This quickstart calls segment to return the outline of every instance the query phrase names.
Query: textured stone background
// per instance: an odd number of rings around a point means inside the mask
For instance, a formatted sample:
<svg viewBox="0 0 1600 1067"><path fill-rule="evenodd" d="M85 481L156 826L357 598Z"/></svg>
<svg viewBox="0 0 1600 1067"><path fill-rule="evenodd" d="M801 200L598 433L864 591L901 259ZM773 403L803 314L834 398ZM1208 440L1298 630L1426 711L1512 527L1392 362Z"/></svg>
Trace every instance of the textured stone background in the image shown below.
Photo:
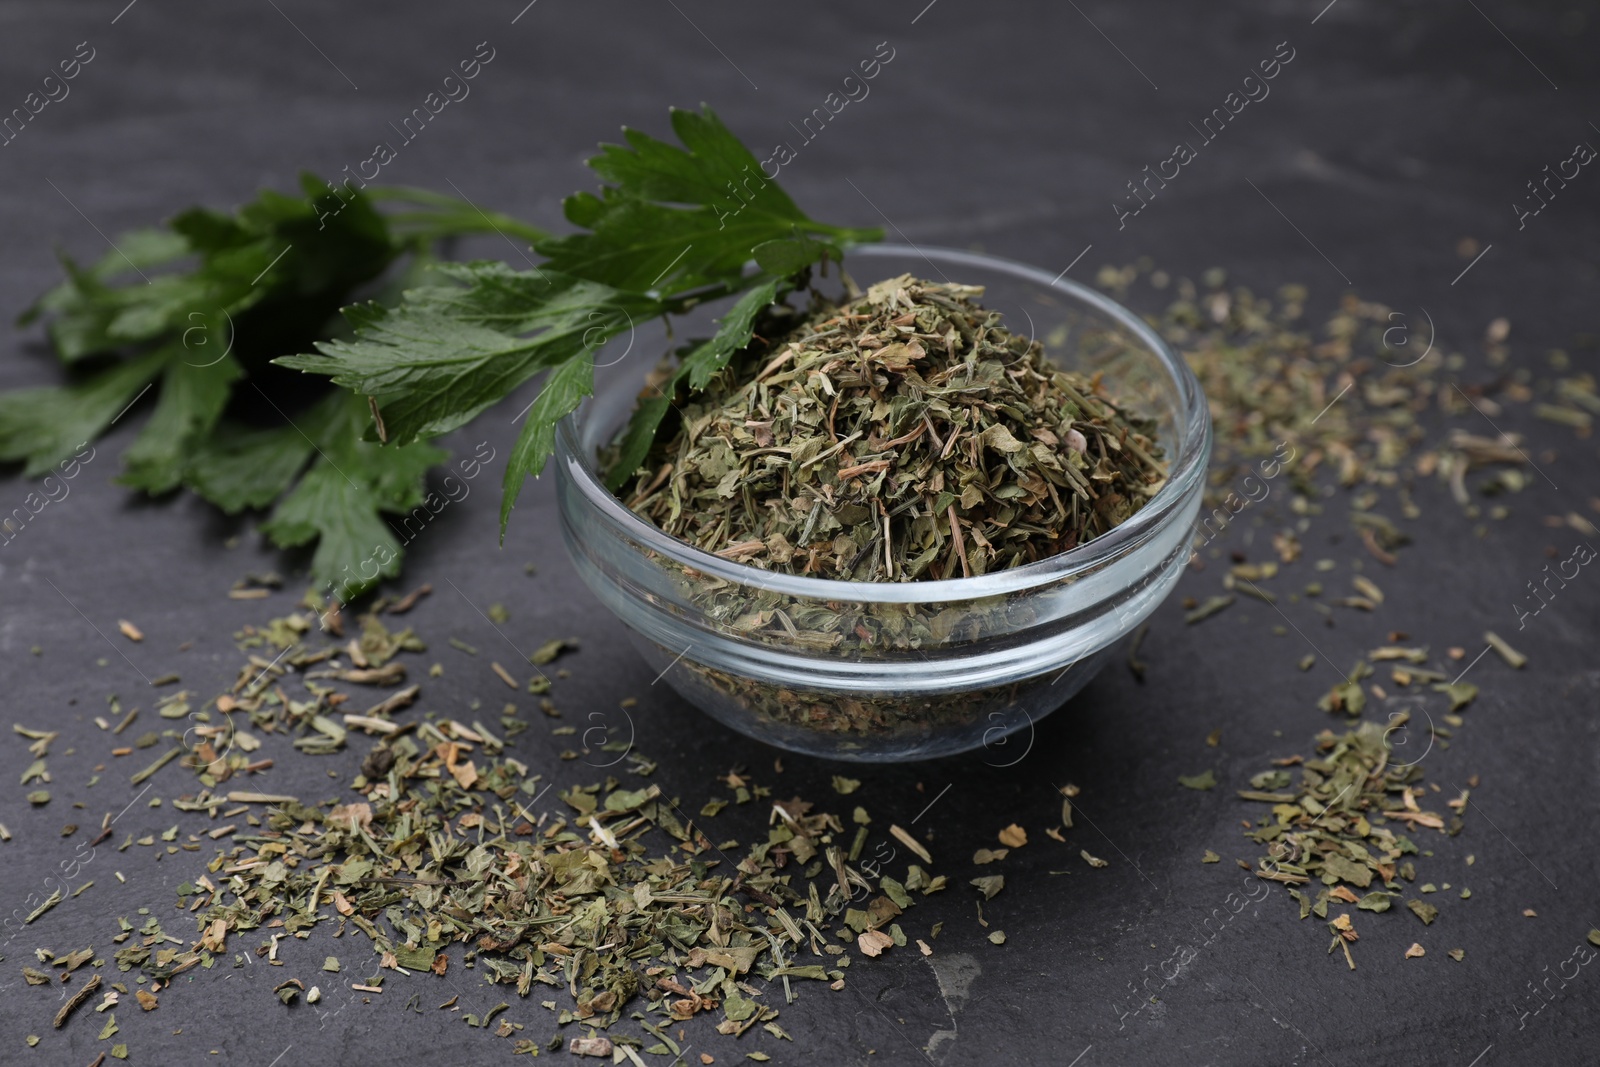
<svg viewBox="0 0 1600 1067"><path fill-rule="evenodd" d="M1274 0L1225 4L904 0L873 4L471 2L316 5L297 0L232 3L15 0L0 10L0 108L9 109L85 39L96 53L70 91L0 152L0 314L11 317L57 276L53 247L93 258L116 233L196 203L235 204L261 185L287 189L297 170L351 166L482 40L497 51L467 100L448 109L385 170L385 180L448 189L542 225L559 225L559 196L590 182L580 160L624 122L662 132L666 105L708 102L752 146L777 141L884 40L893 62L781 175L786 187L816 218L888 226L913 242L985 249L1091 280L1097 267L1146 255L1177 275L1219 266L1258 291L1301 280L1321 314L1348 286L1419 321L1424 307L1474 383L1496 377L1480 346L1489 320L1509 317L1514 364L1540 369L1551 346L1595 367L1576 335L1595 330L1597 180L1590 168L1520 232L1510 203L1581 139L1599 144L1595 4ZM965 857L1014 819L1036 830L985 915L1010 941L990 946L964 886L928 900L908 917L913 937L944 921L931 961L904 950L852 969L845 992L810 989L781 1015L794 1045L755 1031L736 1046L696 1023L686 1039L726 1064L759 1047L781 1063L1247 1065L1382 1062L1457 1067L1593 1061L1600 970L1554 979L1587 929L1600 924L1593 831L1597 816L1597 579L1587 573L1516 637L1533 662L1517 675L1491 655L1474 673L1484 692L1450 749L1430 753L1425 769L1447 792L1480 774L1463 835L1432 840L1426 876L1474 890L1426 930L1405 912L1362 919L1354 974L1279 893L1203 933L1201 923L1247 880L1234 789L1271 757L1307 749L1333 668L1293 669L1306 647L1264 605L1247 602L1199 627L1184 627L1176 598L1154 616L1142 687L1117 663L1039 729L1027 758L1005 769L993 753L871 772L860 797L883 826L938 802L920 824L957 884L971 876ZM86 786L107 745L90 721L109 693L146 701L138 675L178 670L201 691L232 678L231 631L289 605L228 602L223 593L244 571L300 566L190 499L140 502L110 483L129 419L77 483L0 554L0 699L8 719L59 728L50 806L30 810L14 781L30 760L19 741L0 741L0 817L16 837L0 846L0 912L17 908L72 846L57 831L131 800L120 764ZM558 695L569 716L637 695L636 746L661 761L662 787L694 799L717 791L712 776L743 765L786 794L823 797L835 766L774 753L716 726L663 690L562 559L549 483L528 488L504 551L494 548L495 492L487 482L415 541L404 583L441 589L414 616L452 670L431 699L443 711L504 697L492 675L443 645L450 634L487 649L500 641L476 609L500 599L523 648L569 632L584 642ZM279 1006L269 988L287 976L314 977L327 941L287 943L285 967L191 972L147 1015L126 1004L117 1017L135 1064L491 1062L510 1046L432 1007L456 991L469 1012L503 998L469 972L394 987L368 1004L329 997L327 1016ZM1516 630L1511 604L1570 533L1542 525L1597 495L1595 445L1513 408L1501 426L1527 435L1544 473L1482 537L1433 484L1418 492L1424 515L1379 614L1308 631L1334 662L1350 662L1389 628L1476 650L1483 629ZM33 946L107 945L117 917L144 905L184 935L172 888L199 871L199 855L107 846L87 870L96 885L0 948L0 1062L74 1065L95 1059L100 1016L50 1031L57 993L20 985ZM1294 61L1156 200L1119 230L1112 201L1285 40ZM6 339L0 386L56 381L36 330ZM360 761L353 751L332 762L281 762L269 787L315 795ZM1308 557L1358 558L1338 505L1304 534ZM510 446L516 398L447 444ZM1069 848L1044 838L1065 780L1084 789ZM574 772L531 732L519 755L559 781ZM112 652L95 633L136 618L147 641ZM144 834L176 820L140 802L117 825ZM547 1013L530 999L509 1015L548 1039ZM1175 781L1209 765L1224 787L1196 794ZM1199 953L1172 983L1155 976L1184 945ZM1178 596L1210 594L1216 570L1186 576ZM0 511L28 492L13 469L0 482ZM1461 279L1461 238L1492 247ZM175 765L156 777L152 796L185 787ZM1529 985L1549 980L1551 1003L1536 1015ZM1241 523L1225 547L1242 548L1262 530ZM1084 866L1078 847L1110 859L1105 871ZM1400 958L1413 939L1430 949L1421 961ZM1135 1015L1141 981L1160 994Z"/></svg>

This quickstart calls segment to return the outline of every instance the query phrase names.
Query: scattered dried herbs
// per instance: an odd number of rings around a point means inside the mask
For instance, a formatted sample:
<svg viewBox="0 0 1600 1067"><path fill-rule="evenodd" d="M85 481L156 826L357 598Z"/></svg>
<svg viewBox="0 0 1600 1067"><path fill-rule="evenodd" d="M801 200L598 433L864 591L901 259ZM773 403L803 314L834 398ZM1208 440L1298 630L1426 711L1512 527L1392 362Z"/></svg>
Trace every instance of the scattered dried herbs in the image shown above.
<svg viewBox="0 0 1600 1067"><path fill-rule="evenodd" d="M555 790L505 750L516 708L508 708L499 729L418 711L407 659L427 648L412 630L388 630L380 600L342 643L322 637L310 608L235 635L247 661L230 690L206 702L178 693L171 699L202 714L179 749L201 788L172 802L179 810L235 819L209 832L218 850L198 876L178 887L179 906L196 917L197 937L185 943L152 918L121 922L115 965L151 980L136 996L144 1011L157 1007L156 993L186 970L212 967L253 931L271 932L256 953L276 962L280 938L363 936L373 955L349 989L379 994L383 977L469 968L529 999L542 986L549 1031L577 1022L594 1030L572 1041L591 1051L637 1041L596 1034L627 1019L665 1043L665 1026L705 1014L721 1016L717 1030L734 1038L756 1027L787 1039L775 1020L804 979L843 989L852 949L870 958L909 944L901 923L919 898L945 888L946 880L914 862L898 871L851 848L848 825L864 836L871 818L860 807L848 819L797 797L785 800L740 771L724 776L739 805L766 807L767 827L748 848L706 829L726 802L707 803L698 818L648 780L655 763L630 751L612 777ZM348 795L313 804L280 793L234 788L231 780L271 772L262 745L274 734L305 756L334 754L362 735L373 735ZM324 1002L325 991L290 973L271 992L292 1011ZM506 1037L534 1023L496 1016L521 1009L526 999L502 1003L466 1021ZM929 866L929 850L906 830L892 825L887 836ZM98 973L61 1010L58 1027L102 982ZM350 970L349 947L322 962L324 977ZM87 949L54 960L70 972L94 955ZM863 783L840 776L835 789L854 798ZM1025 831L1008 825L1001 839L1024 845ZM375 689L392 694L374 705L358 694Z"/></svg>
<svg viewBox="0 0 1600 1067"><path fill-rule="evenodd" d="M619 1023L626 1009L665 1050L678 1051L660 1024L721 1011L720 1031L737 1037L757 1025L781 1036L776 1010L760 997L794 979L842 987L851 945L872 957L908 943L897 918L946 878L910 864L901 879L859 860L869 820L857 809L854 847L843 817L729 774L737 803L772 803L766 840L746 850L719 842L655 785L613 777L559 793L566 811L530 810L550 787L504 751L520 723L510 705L498 730L435 715L401 717L418 700L400 653L425 650L413 631L390 632L378 618L381 601L344 646L316 647L313 610L238 636L251 657L228 692L203 703L182 692L163 697L156 714L191 719L183 744L135 777L137 782L178 756L199 776L201 791L175 802L183 812L269 807L247 816L245 833L225 824L207 873L180 888L180 904L198 914L199 938L185 949L153 920L123 921L117 966L140 969L159 983L223 957L230 937L268 926L280 937L358 931L372 942L376 972L480 970L527 998L536 984L565 990L554 1025ZM659 508L686 455L701 461L720 444L725 465L713 480L703 469L681 501L716 504L720 532L696 528L762 567L910 581L1025 563L1029 548L992 523L1006 508L1035 519L1069 514L1058 496L1138 430L1087 383L1067 381L1088 424L1039 422L1053 409L1029 392L1061 384L1038 366L1033 346L1008 347L1011 339L985 320L975 339L934 329L959 311L973 331L972 295L898 279L933 308L871 294L846 309L823 309L796 336L737 358L725 372L728 402L744 396L746 419L717 406L715 388L646 465L633 501ZM1353 339L1383 319L1375 306L1349 301L1320 346L1285 333L1249 295L1213 293L1168 317L1208 386L1240 405L1219 427L1223 463L1279 456L1279 431L1296 443L1296 507L1311 499L1309 476L1320 464L1349 488L1399 490L1400 515L1413 518L1400 461L1412 456L1421 434L1410 419L1423 403L1447 407L1449 393L1425 371L1372 374L1355 359ZM1350 912L1329 917L1330 904L1383 914L1416 880L1412 834L1460 830L1467 793L1447 802L1453 816L1428 811L1417 766L1395 763L1385 727L1355 721L1343 735L1325 730L1311 760L1280 760L1239 796L1271 806L1249 834L1266 852L1255 873L1287 886L1303 916L1325 920L1352 968ZM263 737L283 734L306 756L337 752L369 734L374 741L347 797L313 805L276 792L226 787L270 770ZM1360 716L1373 663L1392 663L1396 685L1430 685L1450 699L1452 716L1478 695L1473 685L1429 668L1427 652L1392 634L1323 699L1326 710ZM1414 456L1410 468L1458 490L1469 470L1523 460L1514 442L1453 434L1448 447ZM1238 562L1225 577L1227 594L1191 611L1192 623L1233 603L1233 591L1275 602L1259 588L1301 555L1293 531L1272 538L1278 561ZM784 516L751 511L753 486L785 466L818 474L814 495ZM1399 526L1358 495L1351 520L1368 554L1386 567L1406 539ZM1146 479L1120 486L1116 506L1136 507L1140 485L1158 484L1159 452L1119 474ZM1304 421L1304 402L1353 391L1323 427ZM909 396L927 406L940 388L950 413L919 422L894 406ZM50 780L43 763L51 736L18 728L37 751L23 782ZM801 425L814 455L758 454ZM571 1050L589 1056L633 1048L599 1035L571 1038ZM1001 861L1027 834L1011 825L999 834L1003 849L977 851L974 862ZM797 410L800 398L818 419L844 415L817 445L816 424L772 413ZM818 622L816 633L848 634L879 621L842 617ZM1385 602L1378 583L1357 574L1358 608ZM287 1003L322 999L291 978L274 991ZM812 369L787 407L780 369ZM60 1009L58 1027L101 983L97 974ZM995 359L953 358L958 344L995 345ZM899 826L889 832L925 864L927 847ZM1491 632L1484 637L1512 668L1526 659ZM985 901L1002 891L1002 875L971 880ZM1097 515L1098 498L1073 496L1073 519ZM1271 374L1249 379L1244 357L1266 354ZM529 658L546 664L573 645L557 639ZM1426 925L1440 910L1419 898L1404 903ZM626 774L646 780L654 765L631 755ZM1059 545L1095 528L1047 530ZM1180 780L1200 790L1216 785L1212 771ZM916 486L956 461L940 489ZM714 819L728 801L713 799L696 810ZM483 1029L510 1004L469 1019ZM351 988L381 993L381 973ZM933 388L921 394L900 391L912 377ZM1039 455L1054 436L1058 470ZM1120 477L1104 467L1086 477L1092 484ZM56 959L71 972L92 952ZM838 777L840 795L857 792L860 782ZM388 690L381 700L337 687ZM549 691L549 678L529 679L530 692ZM757 381L732 389L759 362Z"/></svg>
<svg viewBox="0 0 1600 1067"><path fill-rule="evenodd" d="M1245 511L1276 496L1290 517L1260 541L1270 543L1268 559L1250 559L1237 547L1222 578L1223 594L1184 603L1194 623L1227 607L1235 592L1266 601L1289 623L1283 604L1302 602L1302 595L1273 592L1268 584L1302 558L1301 536L1316 517L1338 506L1342 488L1350 530L1367 556L1383 568L1397 567L1410 538L1405 525L1423 516L1414 494L1419 480L1437 477L1470 520L1483 516L1475 497L1516 493L1529 484L1527 451L1516 434L1485 436L1423 415L1498 419L1503 403L1528 403L1542 390L1552 403L1535 406L1535 414L1579 427L1578 409L1600 410L1590 375L1528 386L1526 374L1503 374L1480 386L1453 380L1466 361L1390 307L1348 295L1315 336L1303 322L1308 291L1285 285L1269 301L1241 287L1227 288L1222 271L1211 271L1199 287L1184 279L1158 327L1194 368L1211 403L1216 435L1206 503L1195 529L1194 570L1223 555L1213 544ZM1328 920L1329 901L1342 901L1366 912L1388 911L1416 875L1410 834L1460 831L1467 793L1446 801L1453 816L1426 810L1419 762L1434 743L1443 748L1480 689L1460 677L1472 666L1465 648L1448 649L1455 667L1429 667L1427 649L1401 646L1407 635L1390 633L1387 646L1372 650L1323 696L1318 707L1352 718L1346 734L1323 731L1295 786L1286 770L1263 771L1240 796L1273 807L1248 834L1269 847L1256 873L1287 884L1304 918L1314 914L1334 925L1334 941L1352 967L1355 932L1344 915ZM1383 727L1358 720L1373 709L1396 706L1372 666L1387 661L1394 686L1441 693L1450 706L1420 727L1427 742L1401 751L1389 735L1408 725L1414 709L1401 708ZM1337 606L1373 613L1385 607L1385 589L1354 559L1349 583L1355 594L1325 598L1322 580L1303 584L1304 604L1332 627ZM1101 283L1121 294L1148 268L1102 269ZM1487 339L1490 363L1504 363L1507 322L1496 320ZM1511 668L1522 668L1527 658L1490 631L1483 638ZM1594 524L1575 515L1545 520L1584 532ZM1427 923L1438 914L1435 906L1416 899L1407 906ZM1316 560L1317 572L1337 570L1338 560ZM1318 665L1312 651L1298 661L1302 672ZM1149 278L1158 290L1168 283L1159 272ZM1506 518L1507 508L1497 505L1489 517ZM1302 762L1292 757L1274 762L1281 768Z"/></svg>
<svg viewBox="0 0 1600 1067"><path fill-rule="evenodd" d="M1269 817L1245 834L1269 849L1255 870L1258 877L1283 883L1300 905L1301 917L1327 918L1330 901L1341 900L1375 912L1385 911L1416 873L1406 858L1419 852L1409 834L1430 830L1451 835L1462 829L1460 814L1447 817L1422 808L1417 799L1426 794L1419 765L1393 764L1385 727L1365 721L1340 736L1325 730L1317 739L1317 756L1301 761L1299 781L1291 790L1285 771L1264 772L1251 781L1255 789L1238 793L1243 799L1272 805ZM1406 905L1429 924L1439 909L1418 899ZM1322 884L1314 900L1300 888L1314 882ZM1465 808L1466 795L1450 804L1459 812ZM1358 896L1351 888L1370 892Z"/></svg>

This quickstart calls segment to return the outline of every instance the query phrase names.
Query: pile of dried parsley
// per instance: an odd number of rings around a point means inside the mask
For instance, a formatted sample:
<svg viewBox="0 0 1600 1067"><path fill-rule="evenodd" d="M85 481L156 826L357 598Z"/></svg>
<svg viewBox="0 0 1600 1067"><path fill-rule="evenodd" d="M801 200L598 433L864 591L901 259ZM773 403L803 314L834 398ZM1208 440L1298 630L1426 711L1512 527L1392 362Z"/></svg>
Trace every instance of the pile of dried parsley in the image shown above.
<svg viewBox="0 0 1600 1067"><path fill-rule="evenodd" d="M823 305L785 335L745 349L684 407L675 433L657 438L626 501L631 508L666 532L719 556L773 570L839 580L902 581L964 577L1025 565L1073 548L1124 522L1161 488L1167 468L1152 423L1121 409L1092 380L1052 367L1038 341L1007 330L998 313L979 306L982 287L928 282L906 275L881 282L839 306Z"/></svg>
<svg viewBox="0 0 1600 1067"><path fill-rule="evenodd" d="M1388 727L1364 721L1340 737L1327 730L1317 740L1317 757L1301 761L1297 756L1278 762L1282 765L1302 764L1299 791L1290 791L1290 774L1285 768L1262 772L1251 779L1252 790L1239 792L1243 799L1272 804L1272 819L1247 835L1270 848L1256 875L1285 884L1299 905L1302 920L1313 914L1327 921L1330 902L1340 901L1370 912L1384 912L1406 895L1406 883L1417 879L1414 863L1404 858L1420 851L1406 834L1423 829L1447 830L1443 816L1422 808L1417 800L1428 796L1420 766L1394 762ZM1405 903L1426 924L1431 924L1439 909L1416 896ZM1468 795L1465 791L1447 803L1458 813L1450 821L1448 833L1459 832ZM1315 898L1298 888L1315 880L1323 883ZM1336 942L1354 970L1347 939L1338 935Z"/></svg>

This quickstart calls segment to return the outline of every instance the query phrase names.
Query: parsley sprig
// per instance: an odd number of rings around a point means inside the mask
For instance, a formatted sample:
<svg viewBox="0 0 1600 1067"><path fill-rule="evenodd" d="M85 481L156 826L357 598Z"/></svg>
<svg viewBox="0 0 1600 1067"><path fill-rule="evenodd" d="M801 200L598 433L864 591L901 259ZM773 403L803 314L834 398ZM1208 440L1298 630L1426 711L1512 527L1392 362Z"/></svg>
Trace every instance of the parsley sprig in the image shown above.
<svg viewBox="0 0 1600 1067"><path fill-rule="evenodd" d="M606 183L598 193L577 193L564 201L565 216L580 232L533 242L544 262L525 272L496 261L440 266L436 283L410 290L393 309L371 304L348 310L355 337L318 343L316 353L280 358L282 365L322 375L371 400L381 419L369 433L394 445L404 445L457 428L541 372L548 372L530 409L505 471L501 515L501 537L525 478L540 473L553 451L556 424L593 391L594 353L605 341L647 318L682 313L712 300L739 296L712 337L686 349L672 378L640 406L625 435L610 478L620 484L643 457L677 386L698 389L749 340L759 311L788 292L808 268L853 244L880 239L882 231L826 225L806 216L710 109L671 112L671 123L681 148L629 128L623 145L604 145L588 165Z"/></svg>
<svg viewBox="0 0 1600 1067"><path fill-rule="evenodd" d="M400 286L430 264L435 241L467 233L498 231L532 242L545 234L513 219L484 213L454 198L408 189L339 190L305 174L299 198L267 190L232 214L194 207L160 227L121 235L110 253L89 267L62 256L67 278L21 315L21 325L47 318L50 341L72 378L68 385L0 392L0 460L22 462L27 475L38 476L102 434L148 390L157 398L141 432L123 455L120 483L156 496L185 486L227 512L272 508L262 529L280 548L318 542L311 569L319 584L338 583L347 597L398 571L401 546L381 514L407 512L424 501L426 471L446 454L427 444L388 449L361 440L370 416L365 400L326 386L308 398L286 396L269 361L347 328L337 312L361 291L387 277ZM379 202L403 204L401 211L380 213Z"/></svg>
<svg viewBox="0 0 1600 1067"><path fill-rule="evenodd" d="M563 202L573 233L555 236L448 196L416 189L337 189L304 175L302 198L268 191L232 214L191 208L164 227L123 235L109 255L88 268L62 257L68 278L22 315L23 324L45 317L55 350L74 378L67 386L0 393L0 461L21 461L36 476L102 433L157 382L160 393L141 434L123 455L122 483L154 495L186 487L228 512L271 508L262 530L282 548L316 543L312 577L346 601L400 568L400 544L382 515L409 511L424 502L426 471L446 457L427 440L459 428L536 376L544 375L504 472L501 537L526 477L540 473L553 451L556 425L593 391L594 353L608 340L650 318L683 314L712 301L733 300L711 337L685 345L671 374L639 407L621 438L609 479L620 485L643 459L676 391L699 389L749 341L758 314L802 283L811 268L882 232L819 223L802 212L709 108L670 113L676 146L631 129L588 162L604 185ZM542 260L527 271L496 261L440 263L433 250L440 239L487 231L522 238ZM270 380L275 364L331 379L315 398L293 405Z"/></svg>

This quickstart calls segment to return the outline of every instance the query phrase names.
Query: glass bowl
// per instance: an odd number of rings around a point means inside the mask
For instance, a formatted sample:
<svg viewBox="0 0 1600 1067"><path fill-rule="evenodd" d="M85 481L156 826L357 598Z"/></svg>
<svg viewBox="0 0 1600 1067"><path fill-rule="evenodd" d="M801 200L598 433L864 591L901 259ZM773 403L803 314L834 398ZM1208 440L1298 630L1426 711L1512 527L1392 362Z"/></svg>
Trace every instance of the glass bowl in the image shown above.
<svg viewBox="0 0 1600 1067"><path fill-rule="evenodd" d="M1100 374L1106 393L1122 405L1154 420L1169 466L1169 480L1131 519L1092 541L1034 564L972 577L900 583L847 582L776 573L720 558L673 538L633 513L604 485L596 457L627 419L644 378L643 360L636 360L559 425L555 463L563 537L581 578L626 627L643 656L689 702L742 733L787 750L843 760L882 762L932 758L987 747L996 766L1025 755L1033 724L1075 694L1103 664L1111 649L1169 594L1190 554L1190 529L1200 503L1212 438L1202 388L1186 365L1137 315L1090 288L1014 262L975 253L884 244L852 249L844 266L862 286L904 273L987 287L981 302L1042 342L1052 363L1083 374Z"/></svg>

